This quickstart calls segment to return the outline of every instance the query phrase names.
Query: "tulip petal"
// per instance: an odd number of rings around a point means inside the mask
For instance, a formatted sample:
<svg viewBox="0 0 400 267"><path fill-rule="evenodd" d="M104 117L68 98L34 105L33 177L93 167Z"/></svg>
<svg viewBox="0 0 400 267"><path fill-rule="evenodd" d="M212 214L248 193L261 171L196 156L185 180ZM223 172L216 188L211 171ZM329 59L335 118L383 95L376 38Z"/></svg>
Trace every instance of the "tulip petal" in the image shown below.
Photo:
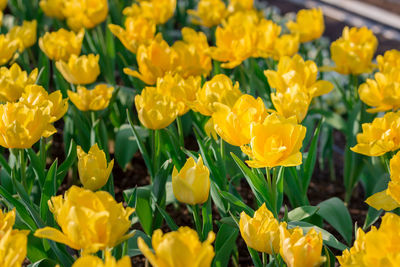
<svg viewBox="0 0 400 267"><path fill-rule="evenodd" d="M400 204L395 201L391 196L387 194L386 190L376 193L368 198L365 202L372 207L378 210L382 209L386 211L390 211L396 208L400 207Z"/></svg>
<svg viewBox="0 0 400 267"><path fill-rule="evenodd" d="M57 242L62 243L74 249L79 249L81 248L71 242L66 235L65 235L60 231L54 228L50 227L43 227L45 228L38 229L34 234L36 237L49 239Z"/></svg>

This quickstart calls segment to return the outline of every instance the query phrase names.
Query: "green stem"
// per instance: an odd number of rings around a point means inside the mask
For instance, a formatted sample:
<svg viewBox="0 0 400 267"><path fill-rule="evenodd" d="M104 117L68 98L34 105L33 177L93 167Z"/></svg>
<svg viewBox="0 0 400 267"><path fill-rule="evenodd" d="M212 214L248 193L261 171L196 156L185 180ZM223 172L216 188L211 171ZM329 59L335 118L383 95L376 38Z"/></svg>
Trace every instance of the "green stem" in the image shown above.
<svg viewBox="0 0 400 267"><path fill-rule="evenodd" d="M268 265L267 260L267 254L266 253L262 253L262 259L263 267L266 267Z"/></svg>
<svg viewBox="0 0 400 267"><path fill-rule="evenodd" d="M153 172L153 174L157 173L159 159L160 151L160 139L159 130L153 130L152 133L152 146L151 144L152 154ZM154 178L155 177L151 177L152 181Z"/></svg>
<svg viewBox="0 0 400 267"><path fill-rule="evenodd" d="M22 184L27 192L28 192L28 187L26 179L26 163L24 155L24 149L19 149L19 154L20 172Z"/></svg>
<svg viewBox="0 0 400 267"><path fill-rule="evenodd" d="M184 147L184 136L183 132L182 121L180 116L179 115L176 119L177 126L178 130L179 139L181 147Z"/></svg>
<svg viewBox="0 0 400 267"><path fill-rule="evenodd" d="M193 205L191 205L194 221L195 225L198 235L201 240L203 239L201 223L199 212L199 205L197 204Z"/></svg>

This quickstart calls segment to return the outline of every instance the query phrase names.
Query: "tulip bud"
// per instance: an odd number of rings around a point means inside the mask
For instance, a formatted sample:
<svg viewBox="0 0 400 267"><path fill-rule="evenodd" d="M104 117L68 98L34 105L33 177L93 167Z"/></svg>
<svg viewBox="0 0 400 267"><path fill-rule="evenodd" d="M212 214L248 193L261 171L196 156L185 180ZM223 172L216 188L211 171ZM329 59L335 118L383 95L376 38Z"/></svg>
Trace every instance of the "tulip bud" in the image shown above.
<svg viewBox="0 0 400 267"><path fill-rule="evenodd" d="M174 195L178 201L188 204L192 205L199 204L206 202L209 196L210 186L210 173L207 167L203 165L203 161L200 155L197 164L193 158L188 159L182 169L178 173L178 170L174 167L172 175L172 183L173 191Z"/></svg>
<svg viewBox="0 0 400 267"><path fill-rule="evenodd" d="M195 24L204 26L209 28L215 26L219 25L226 16L227 14L227 10L224 1L220 0L201 0L198 4L196 10L189 10L186 12L193 17L191 21Z"/></svg>
<svg viewBox="0 0 400 267"><path fill-rule="evenodd" d="M240 219L239 223L240 231L242 237L245 241L248 246L260 252L271 254L275 254L279 252L279 223L272 214L266 207L264 202L261 207L255 212L253 218L252 218L243 212L240 215Z"/></svg>
<svg viewBox="0 0 400 267"><path fill-rule="evenodd" d="M90 149L87 155L80 146L77 146L78 162L78 169L80 180L84 187L93 191L98 190L106 184L111 173L114 162L113 159L107 166L107 161L104 152L98 148L97 144L94 144Z"/></svg>
<svg viewBox="0 0 400 267"><path fill-rule="evenodd" d="M24 21L22 25L23 26L14 26L7 34L8 37L12 40L16 40L18 44L18 48L19 52L23 52L26 48L28 48L32 46L36 43L37 39L37 22L38 21L35 20L31 21Z"/></svg>
<svg viewBox="0 0 400 267"><path fill-rule="evenodd" d="M290 21L286 24L291 33L298 34L300 37L300 42L305 43L317 39L321 37L325 29L323 13L321 9L314 8L309 10L303 9L298 12L296 16L296 21Z"/></svg>
<svg viewBox="0 0 400 267"><path fill-rule="evenodd" d="M59 19L59 20L63 20L65 17L63 13L64 5L65 0L40 0L39 5L41 9L42 9L46 16Z"/></svg>
<svg viewBox="0 0 400 267"><path fill-rule="evenodd" d="M206 240L202 244L196 232L188 227L180 227L177 231L171 232L165 234L164 235L160 229L155 230L152 237L152 242L154 253L147 245L141 237L138 238L138 246L144 256L148 259L152 266L157 267L193 266L210 267L213 258L215 254L211 243L215 240L215 235L213 232L209 232Z"/></svg>
<svg viewBox="0 0 400 267"><path fill-rule="evenodd" d="M89 90L82 86L77 86L77 93L70 90L67 91L69 97L71 101L79 110L84 111L90 111L88 110L95 111L102 110L108 107L113 94L114 88L113 87L109 87L105 84L97 84L93 90Z"/></svg>
<svg viewBox="0 0 400 267"><path fill-rule="evenodd" d="M38 73L38 69L34 69L29 75L26 71L22 71L18 64L14 63L10 68L4 67L0 67L0 101L7 102L16 102L21 96L25 90L25 87L29 85L35 84L37 77Z"/></svg>
<svg viewBox="0 0 400 267"><path fill-rule="evenodd" d="M282 223L279 228L280 232L280 254L288 267L307 266L313 267L319 266L327 259L321 256L323 242L321 233L317 233L313 227L307 234L303 235L303 230L299 227L292 229L287 229L287 223Z"/></svg>
<svg viewBox="0 0 400 267"><path fill-rule="evenodd" d="M108 4L107 0L68 0L64 1L63 14L66 18L68 26L74 31L77 32L83 28L89 29L93 28L97 25L104 21L107 17L108 13Z"/></svg>

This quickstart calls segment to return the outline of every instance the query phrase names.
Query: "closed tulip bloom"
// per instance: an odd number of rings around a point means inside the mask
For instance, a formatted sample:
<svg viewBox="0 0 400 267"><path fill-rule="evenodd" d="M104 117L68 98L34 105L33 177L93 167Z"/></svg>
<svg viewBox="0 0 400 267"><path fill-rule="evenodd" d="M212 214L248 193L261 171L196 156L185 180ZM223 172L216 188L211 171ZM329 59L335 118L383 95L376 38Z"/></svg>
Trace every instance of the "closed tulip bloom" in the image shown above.
<svg viewBox="0 0 400 267"><path fill-rule="evenodd" d="M248 216L244 211L240 215L239 227L242 238L245 240L247 246L260 252L263 252L269 254L275 254L279 253L279 240L280 236L279 227L279 222L274 217L272 213L266 207L264 202L261 207L255 212L253 217Z"/></svg>
<svg viewBox="0 0 400 267"><path fill-rule="evenodd" d="M179 110L176 104L171 97L165 95L158 92L156 87L147 87L142 90L140 96L139 94L135 96L135 104L138 115L140 121L145 127L153 130L162 129L166 127L174 121L178 115Z"/></svg>
<svg viewBox="0 0 400 267"><path fill-rule="evenodd" d="M240 11L248 11L253 9L254 7L254 0L230 0L229 2L228 9L229 13L232 13Z"/></svg>
<svg viewBox="0 0 400 267"><path fill-rule="evenodd" d="M393 213L385 213L382 219L379 229L373 226L369 232L365 233L359 230L360 234L358 234L352 248L345 250L341 256L337 257L341 266L346 267L354 267L352 266L363 267L375 266L384 267L394 267L398 265L400 254L400 248L398 245L398 241L400 237L398 227L400 224L400 217Z"/></svg>
<svg viewBox="0 0 400 267"><path fill-rule="evenodd" d="M88 153L85 153L80 146L77 146L78 163L78 167L79 177L82 184L84 188L94 191L98 190L106 184L111 173L114 164L114 160L112 160L107 164L106 157L104 151L100 150L96 142L90 149Z"/></svg>
<svg viewBox="0 0 400 267"><path fill-rule="evenodd" d="M304 126L297 124L297 120L294 116L288 119L283 118L273 112L272 114L268 116L262 124L254 125L251 130L251 141L249 146L242 146L241 148L243 152L249 156L251 160L245 162L251 167L256 168L283 166L296 166L302 164L302 155L300 151L306 133L306 129Z"/></svg>
<svg viewBox="0 0 400 267"><path fill-rule="evenodd" d="M223 62L220 67L232 69L239 65L248 58L253 56L257 50L257 42L258 34L255 28L258 21L258 16L254 13L245 13L239 12L229 18L227 23L222 27L218 26L215 33L216 41L216 47L211 47L210 50L211 57L215 60Z"/></svg>
<svg viewBox="0 0 400 267"><path fill-rule="evenodd" d="M9 35L0 34L0 65L3 65L10 61L13 57L19 46L19 41L16 39L11 39Z"/></svg>
<svg viewBox="0 0 400 267"><path fill-rule="evenodd" d="M220 74L215 76L209 81L204 84L201 90L197 92L196 100L189 104L193 110L202 114L206 116L211 116L216 110L215 103L219 103L227 105L229 107L233 107L236 101L242 94L239 88L239 84L237 81L234 86L230 78L223 74Z"/></svg>
<svg viewBox="0 0 400 267"><path fill-rule="evenodd" d="M374 108L367 109L367 112L375 113L383 111L394 110L398 110L400 107L400 74L398 69L394 68L382 73L383 72L379 72L375 74L375 79L367 79L365 83L361 84L358 90L359 95L361 100L368 105L374 107Z"/></svg>
<svg viewBox="0 0 400 267"><path fill-rule="evenodd" d="M121 258L121 259L117 261L111 254L110 251L106 250L105 253L105 258L104 263L102 259L92 255L85 255L81 257L76 260L72 267L131 267L131 261L129 257L130 256L125 256Z"/></svg>
<svg viewBox="0 0 400 267"><path fill-rule="evenodd" d="M390 180L388 184L388 188L380 192L374 194L368 198L365 202L370 206L378 210L382 209L386 211L390 211L400 207L400 151L390 160Z"/></svg>
<svg viewBox="0 0 400 267"><path fill-rule="evenodd" d="M132 234L126 234L131 224L130 216L135 210L129 207L124 208L122 203L117 203L114 199L108 192L102 191L93 192L73 185L63 196L56 196L51 198L48 202L49 209L53 214L55 219L60 227L61 231L51 227L46 227L36 230L35 236L41 238L46 238L66 245L77 250L82 250L83 255L94 253L98 251L113 247L126 240L132 236Z"/></svg>
<svg viewBox="0 0 400 267"><path fill-rule="evenodd" d="M7 102L6 104L0 105L0 146L7 148L29 148L38 141L42 137L49 137L57 131L51 123L51 116L49 113L49 108L37 108L39 107L30 108L22 103L15 103Z"/></svg>
<svg viewBox="0 0 400 267"><path fill-rule="evenodd" d="M58 61L59 60L68 61L71 55L79 56L81 49L83 38L85 33L83 29L77 34L71 31L68 31L62 28L60 30L50 33L47 31L43 37L39 38L39 45L41 49L46 55L49 59Z"/></svg>
<svg viewBox="0 0 400 267"><path fill-rule="evenodd" d="M113 94L114 88L113 87L109 87L105 84L98 84L93 89L89 90L82 86L77 86L77 92L75 92L68 90L68 96L71 101L79 110L84 111L95 111L102 110L108 107Z"/></svg>
<svg viewBox="0 0 400 267"><path fill-rule="evenodd" d="M172 101L176 104L178 111L178 115L181 116L185 114L189 111L188 103L195 101L197 92L201 89L201 76L196 76L198 77L191 76L185 79L178 74L172 75L170 73L161 78L158 78L156 87L159 94L164 95L170 97Z"/></svg>
<svg viewBox="0 0 400 267"><path fill-rule="evenodd" d="M354 74L356 75L371 72L373 68L372 61L375 52L378 44L377 38L375 36L372 31L365 27L359 28L349 28L346 26L343 30L342 37L332 43L330 48L331 52L331 57L335 64L335 69L338 73L345 74Z"/></svg>
<svg viewBox="0 0 400 267"><path fill-rule="evenodd" d="M230 144L236 146L241 146L250 143L251 137L251 127L256 124L262 123L268 114L264 104L261 98L256 99L250 95L244 94L237 100L232 108L224 104L216 103L216 111L212 115L213 122L215 130L221 138Z"/></svg>
<svg viewBox="0 0 400 267"><path fill-rule="evenodd" d="M377 59L378 66L380 71L382 72L386 72L389 71L394 68L395 69L399 69L400 67L400 51L393 49L385 52L383 56L382 55L378 55L376 59Z"/></svg>
<svg viewBox="0 0 400 267"><path fill-rule="evenodd" d="M99 55L90 54L88 55L77 56L72 54L67 62L61 61L56 61L56 66L59 71L63 75L64 79L73 84L81 84L79 85L89 84L95 82L97 78L100 73L99 60Z"/></svg>
<svg viewBox="0 0 400 267"><path fill-rule="evenodd" d="M175 42L172 47L176 52L178 56L177 62L176 71L186 78L190 76L208 76L212 69L212 65L211 58L209 55L209 47L206 35L202 32L197 32L190 28L186 27L182 29L182 34L183 40Z"/></svg>
<svg viewBox="0 0 400 267"><path fill-rule="evenodd" d="M192 205L199 204L206 202L209 196L210 186L210 173L207 167L203 163L201 156L200 156L196 164L195 160L192 157L188 158L185 164L179 172L174 166L172 174L172 186L174 195L177 200L183 203Z"/></svg>
<svg viewBox="0 0 400 267"><path fill-rule="evenodd" d="M151 20L157 25L166 23L174 14L177 5L176 0L150 0L148 1L142 1L138 4L134 4L130 7L128 7L123 10L123 14L127 16L136 17L141 16Z"/></svg>
<svg viewBox="0 0 400 267"><path fill-rule="evenodd" d="M300 45L299 38L299 36L295 34L284 34L275 40L273 53L272 54L272 58L275 60L279 60L283 57L287 56L291 57L298 53Z"/></svg>
<svg viewBox="0 0 400 267"><path fill-rule="evenodd" d="M197 10L189 10L186 12L192 16L192 21L194 24L201 25L207 27L211 27L219 25L226 16L227 15L227 11L225 3L221 0L200 0L197 6Z"/></svg>
<svg viewBox="0 0 400 267"><path fill-rule="evenodd" d="M46 16L59 19L59 20L63 20L65 17L63 13L64 5L65 0L40 0L39 5L41 9L42 9Z"/></svg>
<svg viewBox="0 0 400 267"><path fill-rule="evenodd" d="M325 29L324 20L322 9L318 8L314 8L312 9L303 9L298 12L296 16L296 21L289 21L286 25L292 33L300 35L300 42L304 43L307 42L312 41L321 37Z"/></svg>
<svg viewBox="0 0 400 267"><path fill-rule="evenodd" d="M278 64L277 71L271 70L266 70L264 73L268 79L268 81L271 87L276 89L279 92L285 92L287 88L297 84L307 92L310 98L319 96L325 94L329 93L334 87L332 83L327 81L321 80L317 80L318 72L318 68L314 61L308 60L304 61L300 55L296 55L292 57L284 57L280 59Z"/></svg>
<svg viewBox="0 0 400 267"><path fill-rule="evenodd" d="M12 229L15 222L15 211L13 210L7 213L3 213L0 209L0 266L5 267L15 267L22 266L27 254L27 237L30 231L22 230L16 230Z"/></svg>
<svg viewBox="0 0 400 267"><path fill-rule="evenodd" d="M174 49L171 48L165 40L163 40L162 35L158 34L152 42L148 46L142 45L139 47L136 58L138 63L139 71L134 71L128 68L124 68L124 73L137 78L149 85L153 85L156 84L157 78L162 77L167 73L175 69L177 59L177 55Z"/></svg>
<svg viewBox="0 0 400 267"><path fill-rule="evenodd" d="M154 39L156 30L156 24L152 21L146 18L140 16L138 17L128 17L125 21L125 29L117 25L113 24L109 24L108 27L113 34L117 37L128 50L135 54L136 54L138 49L140 45L147 45Z"/></svg>
<svg viewBox="0 0 400 267"><path fill-rule="evenodd" d="M68 109L68 99L63 99L62 96L61 91L56 91L50 94L48 94L46 90L41 86L37 85L29 85L25 87L25 91L19 100L19 102L24 104L31 108L35 108L36 107L45 109L49 107L49 113L51 117L50 122L54 122L58 120L64 116Z"/></svg>
<svg viewBox="0 0 400 267"><path fill-rule="evenodd" d="M271 93L271 100L278 114L286 118L289 118L293 116L297 117L297 122L299 123L303 121L307 114L309 106L311 102L311 99L304 88L300 88L296 83L295 85L286 89L286 91L282 92L277 91L276 93Z"/></svg>
<svg viewBox="0 0 400 267"><path fill-rule="evenodd" d="M395 151L400 148L400 112L387 112L384 116L379 118L375 118L372 123L365 123L361 125L364 132L357 134L357 145L351 148L352 151L361 154L369 156L380 156L390 151Z"/></svg>
<svg viewBox="0 0 400 267"><path fill-rule="evenodd" d="M83 28L90 29L103 22L107 18L108 12L108 4L107 0L65 0L64 3L63 13L67 21L68 26L74 31L77 32Z"/></svg>
<svg viewBox="0 0 400 267"><path fill-rule="evenodd" d="M31 21L24 21L22 25L23 26L14 26L7 34L8 37L12 40L16 40L18 43L18 48L19 52L23 52L26 48L28 48L32 46L36 43L37 39L37 22L38 21L35 20Z"/></svg>
<svg viewBox="0 0 400 267"><path fill-rule="evenodd" d="M280 254L287 265L289 267L307 266L312 267L320 266L327 258L321 256L323 241L321 233L317 233L315 229L313 228L304 235L303 231L300 227L296 227L292 229L288 230L286 223L282 223L279 228L280 232Z"/></svg>
<svg viewBox="0 0 400 267"><path fill-rule="evenodd" d="M0 67L0 101L7 102L14 102L18 100L22 95L24 91L26 86L34 84L36 81L38 73L38 69L34 69L29 75L26 71L22 71L18 64L14 63L10 68L4 67Z"/></svg>
<svg viewBox="0 0 400 267"><path fill-rule="evenodd" d="M181 227L176 231L164 234L160 229L155 230L152 237L152 245L154 252L150 249L141 237L138 238L138 246L142 253L149 261L153 267L185 267L189 266L194 267L210 267L215 254L213 247L211 244L215 239L215 235L213 232L209 232L206 240L202 244L200 241L196 231L187 227Z"/></svg>

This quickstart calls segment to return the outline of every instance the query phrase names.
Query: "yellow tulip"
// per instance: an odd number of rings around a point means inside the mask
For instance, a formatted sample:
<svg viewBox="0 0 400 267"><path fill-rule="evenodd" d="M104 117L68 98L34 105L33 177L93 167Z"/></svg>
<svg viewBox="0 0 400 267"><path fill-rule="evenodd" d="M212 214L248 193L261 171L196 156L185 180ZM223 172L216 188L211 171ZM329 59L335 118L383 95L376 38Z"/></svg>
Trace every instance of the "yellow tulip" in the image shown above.
<svg viewBox="0 0 400 267"><path fill-rule="evenodd" d="M197 10L189 10L186 12L192 16L192 21L194 24L201 25L207 27L212 27L220 24L227 14L227 10L224 1L220 0L200 0L197 6Z"/></svg>
<svg viewBox="0 0 400 267"><path fill-rule="evenodd" d="M164 235L160 229L155 230L152 237L152 245L154 252L150 249L141 237L138 238L138 244L139 248L143 254L149 261L153 267L184 267L188 266L197 267L209 267L215 254L211 243L215 240L215 235L213 232L209 232L206 240L202 244L200 241L196 232L188 227L180 227L177 231L171 232L165 234Z"/></svg>
<svg viewBox="0 0 400 267"><path fill-rule="evenodd" d="M37 22L38 21L35 20L31 21L24 21L22 25L23 26L14 26L7 34L8 37L12 40L16 40L18 44L18 49L21 53L22 52L27 48L31 47L32 46L36 43L37 39Z"/></svg>
<svg viewBox="0 0 400 267"><path fill-rule="evenodd" d="M21 266L25 259L27 254L27 237L30 231L22 230L13 230L12 228L15 222L15 209L7 213L3 213L0 209L0 266L5 267L14 267Z"/></svg>
<svg viewBox="0 0 400 267"><path fill-rule="evenodd" d="M96 142L90 149L88 153L85 153L80 146L77 146L78 163L78 167L79 177L82 184L84 188L94 191L98 190L106 184L111 173L114 164L114 160L112 160L107 164L105 153L101 150L100 150Z"/></svg>
<svg viewBox="0 0 400 267"><path fill-rule="evenodd" d="M95 256L91 255L85 255L76 260L72 267L131 267L131 260L128 255L123 257L118 261L111 255L110 251L106 250L105 255L105 259L103 263L103 260Z"/></svg>
<svg viewBox="0 0 400 267"><path fill-rule="evenodd" d="M398 245L398 241L400 237L398 229L398 225L400 225L400 216L393 213L386 213L383 217L379 229L378 229L373 226L369 232L365 233L360 230L359 231L353 246L350 250L345 250L342 256L337 257L342 267L367 267L371 266L384 267L394 267L398 266L400 254L400 248Z"/></svg>
<svg viewBox="0 0 400 267"><path fill-rule="evenodd" d="M49 108L41 108L37 107L31 108L22 103L15 103L7 102L6 104L0 105L0 146L8 148L29 148L42 137L49 137L57 131L50 122L52 118L49 112Z"/></svg>
<svg viewBox="0 0 400 267"><path fill-rule="evenodd" d="M216 132L213 121L212 117L205 123L204 128L204 130L207 136L211 138L211 136L214 140L218 140L217 132Z"/></svg>
<svg viewBox="0 0 400 267"><path fill-rule="evenodd" d="M299 38L299 36L295 34L284 34L277 38L274 44L274 49L272 54L272 58L275 60L279 60L283 57L287 56L291 57L298 53L300 45Z"/></svg>
<svg viewBox="0 0 400 267"><path fill-rule="evenodd" d="M113 24L109 24L108 27L113 34L117 37L128 50L135 54L136 54L140 45L147 45L154 39L156 30L156 26L154 22L146 18L140 16L138 17L128 17L125 21L125 29L124 29L118 25Z"/></svg>
<svg viewBox="0 0 400 267"><path fill-rule="evenodd" d="M280 236L279 227L279 222L274 217L272 213L266 207L264 202L261 207L255 212L253 217L248 216L244 211L240 215L239 227L242 238L246 241L246 245L260 252L263 252L269 254L275 254L279 253Z"/></svg>
<svg viewBox="0 0 400 267"><path fill-rule="evenodd" d="M41 9L42 9L46 16L56 18L60 20L63 20L65 17L63 13L64 5L65 0L40 0L39 5Z"/></svg>
<svg viewBox="0 0 400 267"><path fill-rule="evenodd" d="M168 96L158 92L156 87L147 87L142 90L140 96L139 94L135 96L135 104L139 119L142 124L147 128L155 130L162 129L166 127L174 121L178 115L179 110L172 98Z"/></svg>
<svg viewBox="0 0 400 267"><path fill-rule="evenodd" d="M375 113L378 112L392 110L398 110L400 107L400 76L399 69L391 69L383 73L379 72L375 74L375 79L367 79L365 83L361 84L358 90L359 95L361 100L368 105L375 107L373 108L367 109L367 112Z"/></svg>
<svg viewBox="0 0 400 267"><path fill-rule="evenodd" d="M183 40L175 42L172 47L176 52L178 56L176 70L176 72L180 73L184 78L191 76L208 76L212 69L212 65L211 58L208 53L209 51L209 47L206 35L202 32L197 32L190 28L186 27L182 29L182 34Z"/></svg>
<svg viewBox="0 0 400 267"><path fill-rule="evenodd" d="M342 252L342 256L337 256L340 266L345 267L366 267L363 262L363 257L365 253L363 250L365 249L365 235L364 231L360 228L359 227L356 234L356 238L353 245L354 246L349 249L347 249ZM372 229L376 228L373 225Z"/></svg>
<svg viewBox="0 0 400 267"><path fill-rule="evenodd" d="M251 126L262 123L268 114L264 104L261 98L254 99L251 95L243 94L245 95L240 96L232 108L223 104L216 103L216 111L212 115L213 122L215 130L222 139L235 146L241 146L250 143L251 137Z"/></svg>
<svg viewBox="0 0 400 267"><path fill-rule="evenodd" d="M257 26L253 30L257 35L256 50L253 57L260 57L267 58L272 56L275 52L275 46L278 39L281 31L281 27L272 21L265 19L261 19ZM288 47L283 48L287 49Z"/></svg>
<svg viewBox="0 0 400 267"><path fill-rule="evenodd" d="M240 11L248 11L253 9L254 5L254 0L230 0L229 2L228 9L229 13L232 13Z"/></svg>
<svg viewBox="0 0 400 267"><path fill-rule="evenodd" d="M351 148L352 151L361 154L369 156L380 156L390 151L395 151L400 148L400 112L389 112L382 117L374 119L372 123L365 123L361 125L364 132L357 134L357 145Z"/></svg>
<svg viewBox="0 0 400 267"><path fill-rule="evenodd" d="M300 55L296 55L291 58L286 56L280 59L278 65L277 71L271 70L266 70L264 73L268 79L268 81L271 87L282 93L286 91L288 87L291 87L297 84L307 92L310 98L316 97L325 94L329 93L334 87L332 83L327 81L321 80L317 81L318 72L318 68L314 61L308 60L304 61Z"/></svg>
<svg viewBox="0 0 400 267"><path fill-rule="evenodd" d="M0 101L6 102L14 102L18 100L22 95L24 91L26 86L34 84L36 81L38 73L38 69L35 69L28 75L26 71L22 71L18 64L14 63L10 68L4 67L0 67Z"/></svg>
<svg viewBox="0 0 400 267"><path fill-rule="evenodd" d="M128 68L124 68L124 73L137 78L149 85L154 85L159 77L163 77L167 73L175 69L177 59L177 55L174 49L171 48L165 40L164 41L161 34L157 34L155 38L148 46L142 45L139 47L136 58L138 63L139 71L134 71Z"/></svg>
<svg viewBox="0 0 400 267"><path fill-rule="evenodd" d="M74 31L77 32L83 28L90 29L103 22L107 18L108 12L108 5L107 0L65 0L64 3L63 13L67 21L68 26Z"/></svg>
<svg viewBox="0 0 400 267"><path fill-rule="evenodd" d="M42 86L36 85L29 85L25 87L25 91L20 98L19 103L22 103L26 105L30 108L38 107L39 108L45 108L49 107L49 113L51 117L50 122L54 122L58 120L64 116L68 109L68 99L63 99L60 91L59 90L49 94L47 92Z"/></svg>
<svg viewBox="0 0 400 267"><path fill-rule="evenodd" d="M298 12L296 16L296 21L289 21L286 25L291 32L300 36L300 42L304 43L307 42L312 41L321 37L325 29L323 13L321 8L314 8L312 9L303 9Z"/></svg>
<svg viewBox="0 0 400 267"><path fill-rule="evenodd" d="M76 55L76 56L80 55L83 38L85 33L83 29L77 34L71 31L68 31L62 28L60 30L50 33L47 31L43 37L39 38L39 45L41 49L46 55L49 59L58 61L59 60L68 61L71 55Z"/></svg>
<svg viewBox="0 0 400 267"><path fill-rule="evenodd" d="M268 116L262 124L254 125L251 129L251 141L249 146L242 146L241 148L243 152L249 156L251 160L245 162L251 167L258 168L281 166L296 166L302 164L302 155L300 151L304 137L305 137L306 129L304 126L297 124L297 120L294 116L288 119L282 118L278 115L274 113Z"/></svg>
<svg viewBox="0 0 400 267"><path fill-rule="evenodd" d="M378 210L382 209L386 211L390 211L396 208L400 207L400 151L390 160L390 177L391 179L388 184L388 188L380 192L374 194L368 198L365 202L370 206Z"/></svg>
<svg viewBox="0 0 400 267"><path fill-rule="evenodd" d="M79 110L84 111L90 111L88 110L95 111L102 110L108 107L113 94L114 88L113 87L109 87L105 84L100 84L95 86L93 90L89 90L82 86L77 86L77 92L75 92L68 90L68 95L71 101Z"/></svg>
<svg viewBox="0 0 400 267"><path fill-rule="evenodd" d="M393 49L385 52L383 56L382 55L378 55L376 59L377 59L378 66L380 71L382 72L386 72L389 71L394 68L396 69L400 68L400 51Z"/></svg>
<svg viewBox="0 0 400 267"><path fill-rule="evenodd" d="M56 61L56 66L59 71L63 75L64 79L73 84L89 84L95 82L97 78L100 73L99 60L99 55L90 54L86 56L86 55L81 56L71 55L67 62L61 61Z"/></svg>
<svg viewBox="0 0 400 267"><path fill-rule="evenodd" d="M332 43L330 48L331 52L331 56L336 66L335 69L338 73L345 74L354 74L356 75L371 72L373 68L372 61L375 52L378 44L377 38L375 36L372 31L365 27L359 28L352 27L351 29L346 26L343 30L342 37Z"/></svg>
<svg viewBox="0 0 400 267"><path fill-rule="evenodd" d="M156 24L163 24L167 22L174 14L177 5L176 0L150 0L148 1L142 1L138 4L134 4L130 7L128 7L123 10L123 14L127 16L136 17L141 16L147 18L151 20Z"/></svg>
<svg viewBox="0 0 400 267"><path fill-rule="evenodd" d="M201 77L197 76L198 77L191 76L186 79L182 78L179 74L172 75L170 73L161 78L158 78L156 87L157 89L157 93L163 95L170 97L172 101L176 104L178 111L178 115L181 116L188 112L189 108L188 103L195 101L197 92L201 89Z"/></svg>
<svg viewBox="0 0 400 267"><path fill-rule="evenodd" d="M0 34L0 65L3 65L10 61L13 57L19 46L19 41L16 39L11 39L9 35Z"/></svg>
<svg viewBox="0 0 400 267"><path fill-rule="evenodd" d="M287 88L285 92L281 92L277 91L276 93L271 93L271 100L274 106L277 111L277 113L286 118L289 118L293 116L297 117L297 122L299 123L306 117L310 103L311 103L311 99L304 88L300 88L297 84L293 86L288 88Z"/></svg>
<svg viewBox="0 0 400 267"><path fill-rule="evenodd" d="M192 157L188 158L185 164L179 172L174 166L172 174L172 186L174 195L177 200L183 203L192 205L199 204L206 202L209 196L210 186L210 173L207 167L203 163L201 156L200 155L196 164L195 160Z"/></svg>
<svg viewBox="0 0 400 267"><path fill-rule="evenodd" d="M321 233L317 233L315 229L313 228L304 235L303 231L300 227L296 227L293 229L288 230L285 222L279 226L280 234L280 254L288 267L306 266L313 267L319 266L327 259L321 256L323 242Z"/></svg>
<svg viewBox="0 0 400 267"><path fill-rule="evenodd" d="M196 99L195 101L189 104L193 110L202 114L206 116L211 116L216 110L215 103L219 103L224 104L232 108L236 101L242 94L239 89L239 84L237 81L234 86L229 77L223 74L220 74L215 76L209 81L204 84L201 90L197 92Z"/></svg>
<svg viewBox="0 0 400 267"><path fill-rule="evenodd" d="M245 60L253 55L258 50L256 50L258 34L255 28L258 22L258 17L254 12L248 13L239 12L229 17L228 22L222 27L218 26L215 33L216 41L216 47L211 47L210 50L211 57L215 60L223 62L220 67L231 69L241 64Z"/></svg>
<svg viewBox="0 0 400 267"><path fill-rule="evenodd" d="M8 0L0 0L0 10L3 11L4 11L4 10L7 6Z"/></svg>
<svg viewBox="0 0 400 267"><path fill-rule="evenodd" d="M124 208L122 203L117 203L114 199L108 192L102 191L93 192L73 185L63 196L52 197L48 204L50 210L61 229L61 231L51 227L46 227L39 229L35 232L35 236L41 238L46 238L66 245L77 250L82 250L83 254L95 253L100 250L111 248L126 240L132 236L132 234L125 234L129 229L131 222L129 218L134 211L131 207Z"/></svg>

